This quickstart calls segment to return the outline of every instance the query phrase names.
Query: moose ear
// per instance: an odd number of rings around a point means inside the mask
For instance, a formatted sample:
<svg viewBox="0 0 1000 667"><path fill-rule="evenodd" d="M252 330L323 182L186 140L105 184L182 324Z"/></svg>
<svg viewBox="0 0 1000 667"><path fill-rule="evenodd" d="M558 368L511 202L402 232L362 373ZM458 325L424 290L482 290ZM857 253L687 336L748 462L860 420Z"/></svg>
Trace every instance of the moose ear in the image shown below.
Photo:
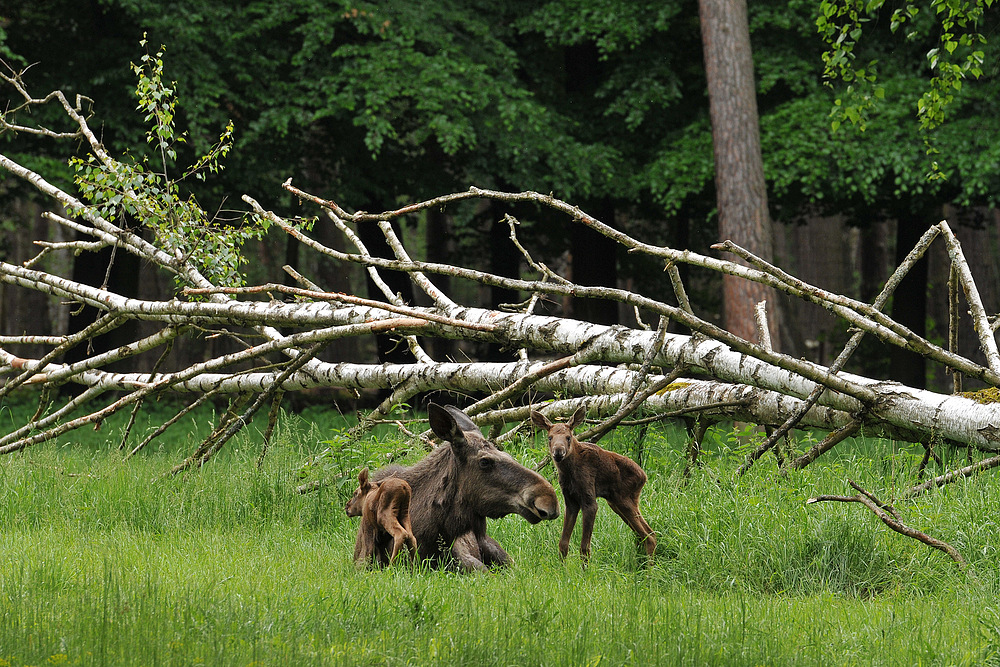
<svg viewBox="0 0 1000 667"><path fill-rule="evenodd" d="M453 452L460 460L465 460L468 455L469 443L465 433L466 427L478 433L478 427L460 410L451 406L443 407L430 402L428 409L430 424L433 431L437 436L449 442Z"/></svg>
<svg viewBox="0 0 1000 667"><path fill-rule="evenodd" d="M454 437L460 433L453 415L443 407L434 403L428 403L428 413L430 425L432 430L436 435L444 440L451 442Z"/></svg>
<svg viewBox="0 0 1000 667"><path fill-rule="evenodd" d="M587 410L585 405L581 405L575 412L568 423L569 428L572 430L584 422Z"/></svg>
<svg viewBox="0 0 1000 667"><path fill-rule="evenodd" d="M369 477L369 471L367 467L364 467L359 473L358 478L360 486L363 487L367 486Z"/></svg>
<svg viewBox="0 0 1000 667"><path fill-rule="evenodd" d="M453 406L446 406L445 409L453 416L457 430L462 432L481 433L478 426L475 423L467 414L458 408Z"/></svg>
<svg viewBox="0 0 1000 667"><path fill-rule="evenodd" d="M547 430L551 428L552 424L544 415L537 411L531 409L530 415L533 425L540 430Z"/></svg>

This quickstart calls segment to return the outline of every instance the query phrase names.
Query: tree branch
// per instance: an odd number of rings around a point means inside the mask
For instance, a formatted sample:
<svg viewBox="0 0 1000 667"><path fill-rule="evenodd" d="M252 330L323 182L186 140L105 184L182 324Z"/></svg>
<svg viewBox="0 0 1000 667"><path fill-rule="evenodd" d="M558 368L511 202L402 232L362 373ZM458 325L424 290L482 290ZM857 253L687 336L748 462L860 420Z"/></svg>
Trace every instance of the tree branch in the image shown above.
<svg viewBox="0 0 1000 667"><path fill-rule="evenodd" d="M858 491L858 495L850 496L820 495L807 500L805 504L810 504L827 501L839 502L860 503L866 506L882 520L884 524L896 532L919 541L931 547L944 552L956 562L964 570L968 565L957 550L949 544L915 529L908 527L899 520L898 514L891 506L881 502L873 495L856 484L853 480L848 480L851 486Z"/></svg>

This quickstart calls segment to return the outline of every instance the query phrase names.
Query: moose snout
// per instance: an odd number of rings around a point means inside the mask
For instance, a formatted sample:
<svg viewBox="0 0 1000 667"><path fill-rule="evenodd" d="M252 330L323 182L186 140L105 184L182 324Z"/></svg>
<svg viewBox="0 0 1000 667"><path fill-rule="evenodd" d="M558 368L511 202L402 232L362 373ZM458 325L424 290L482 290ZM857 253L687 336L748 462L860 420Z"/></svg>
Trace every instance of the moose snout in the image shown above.
<svg viewBox="0 0 1000 667"><path fill-rule="evenodd" d="M561 462L565 458L566 454L566 450L562 448L556 448L552 450L551 455L555 462Z"/></svg>
<svg viewBox="0 0 1000 667"><path fill-rule="evenodd" d="M520 496L518 504L519 508L518 513L530 523L535 524L541 521L555 519L559 514L559 506L555 491L547 481L542 480L538 485L524 491Z"/></svg>
<svg viewBox="0 0 1000 667"><path fill-rule="evenodd" d="M550 505L546 502L544 507L536 501L535 507L535 511L542 520L548 520L557 518L559 514L558 505L557 503Z"/></svg>
<svg viewBox="0 0 1000 667"><path fill-rule="evenodd" d="M549 520L557 518L559 514L558 502L554 492L551 494L544 494L535 497L533 504L533 508L538 517L542 520Z"/></svg>

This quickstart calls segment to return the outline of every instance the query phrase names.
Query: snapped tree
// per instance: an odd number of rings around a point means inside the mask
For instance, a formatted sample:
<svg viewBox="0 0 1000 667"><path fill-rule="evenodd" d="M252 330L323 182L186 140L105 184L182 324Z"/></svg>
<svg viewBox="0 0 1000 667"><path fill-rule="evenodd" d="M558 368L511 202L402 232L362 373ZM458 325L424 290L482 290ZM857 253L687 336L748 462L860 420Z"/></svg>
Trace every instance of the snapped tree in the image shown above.
<svg viewBox="0 0 1000 667"><path fill-rule="evenodd" d="M184 179L216 171L228 149L229 128L210 151L174 178L173 93L162 77L160 53L137 66L139 104L152 128L147 136L161 164L110 155L91 128L89 100L55 91L35 98L15 70L0 75L17 101L0 118L2 133L84 144L88 157L74 160L76 187L60 187L6 154L0 154L0 170L27 183L51 204L50 218L90 240L62 242L39 239L41 254L20 264L0 263L0 281L12 287L38 291L71 304L92 306L103 314L86 330L67 336L6 335L0 338L0 368L7 376L0 398L27 384L53 388L72 382L82 390L69 399L46 390L36 417L0 438L0 454L22 450L123 410L139 411L146 400L167 392L239 397L208 438L175 469L204 464L264 405L275 411L283 393L319 386L388 389L391 394L362 420L362 428L420 392L446 390L483 396L467 410L482 425L528 421L525 397L542 392L560 396L543 408L547 415L570 414L582 404L603 421L580 438L596 438L641 408L649 419L685 419L696 440L707 422L737 419L778 429L747 461L747 467L791 427L806 426L830 430L830 437L787 463L794 468L806 465L845 437L859 431L933 446L948 443L986 452L1000 451L1000 408L960 396L948 396L841 371L861 336L874 336L887 345L913 350L941 365L995 387L1000 385L1000 360L993 329L957 240L945 221L930 227L871 305L809 285L727 240L717 246L741 261L736 262L644 242L551 195L474 188L378 213L350 212L339 203L297 188L290 178L281 186L317 216L309 219L265 208L248 194L242 224L219 225L179 188ZM605 237L626 252L646 255L662 263L679 307L624 288L584 285L567 279L536 260L517 238L518 221L509 214L501 218L533 279L506 278L477 268L416 260L393 230L392 221L470 200L485 201L500 207L526 203L547 209ZM678 265L759 284L831 311L857 332L830 368L796 358L729 332L704 318L688 299ZM928 341L886 316L881 310L901 278L934 241L945 243L987 360L986 366ZM329 290L289 268L297 285L245 285L240 269L242 240L270 233L286 234L329 261L361 264L384 293L384 302ZM52 252L93 252L107 247L133 255L173 277L178 289L172 299L144 301L35 268L40 258ZM416 361L404 365L323 362L315 356L333 339L389 332L410 348ZM611 300L635 309L638 321L655 320L658 324L633 328L534 314L541 297ZM520 350L519 361L509 363L451 362L433 358L422 341L432 337L493 343ZM159 370L174 340L195 335L230 336L241 349L168 372ZM519 292L527 299L506 312L460 303L434 283L445 276ZM65 352L132 320L153 329L127 344L71 363L59 360ZM380 276L388 270L404 272L431 305L420 307L402 302ZM356 232L361 225L378 229L395 255L391 259L370 255ZM162 359L150 373L112 371L108 365L160 350ZM45 106L61 109L67 126L60 130L30 123L34 109ZM353 251L339 250L317 240L311 229L320 224L337 228ZM45 351L29 358L8 352L13 344L38 346ZM670 319L687 327L692 335L667 333ZM760 317L760 340L767 340L766 317Z"/></svg>

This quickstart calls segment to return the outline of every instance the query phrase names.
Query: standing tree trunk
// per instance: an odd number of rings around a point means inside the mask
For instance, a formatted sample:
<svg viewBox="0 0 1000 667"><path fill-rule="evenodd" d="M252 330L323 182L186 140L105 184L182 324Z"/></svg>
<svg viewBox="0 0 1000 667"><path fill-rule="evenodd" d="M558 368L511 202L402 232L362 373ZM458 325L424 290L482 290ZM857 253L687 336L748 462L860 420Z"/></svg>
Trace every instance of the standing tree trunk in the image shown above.
<svg viewBox="0 0 1000 667"><path fill-rule="evenodd" d="M573 280L583 285L617 287L617 252L618 244L612 239L573 221L570 231L570 242L572 266L571 271ZM618 324L618 303L603 299L573 298L572 303L572 317L602 324ZM595 210L598 218L610 225L614 225L614 207L608 199L599 201L591 210Z"/></svg>
<svg viewBox="0 0 1000 667"><path fill-rule="evenodd" d="M745 0L698 0L712 129L720 238L731 240L770 263L773 254L770 222L760 143L753 65ZM778 304L772 291L760 285L729 276L723 276L723 324L728 331L747 340L756 340L753 310L757 302L767 299L772 342L775 349L779 349L777 308Z"/></svg>
<svg viewBox="0 0 1000 667"><path fill-rule="evenodd" d="M926 336L928 271L928 261L926 257L918 261L898 286L892 301L892 318L918 335ZM890 377L907 385L918 388L926 388L926 359L918 353L900 348L892 347L889 352L890 364ZM897 216L896 246L895 255L897 265L909 253L928 227L917 220L930 219L919 216L930 216L932 211L916 209L913 213L907 206L902 206Z"/></svg>

